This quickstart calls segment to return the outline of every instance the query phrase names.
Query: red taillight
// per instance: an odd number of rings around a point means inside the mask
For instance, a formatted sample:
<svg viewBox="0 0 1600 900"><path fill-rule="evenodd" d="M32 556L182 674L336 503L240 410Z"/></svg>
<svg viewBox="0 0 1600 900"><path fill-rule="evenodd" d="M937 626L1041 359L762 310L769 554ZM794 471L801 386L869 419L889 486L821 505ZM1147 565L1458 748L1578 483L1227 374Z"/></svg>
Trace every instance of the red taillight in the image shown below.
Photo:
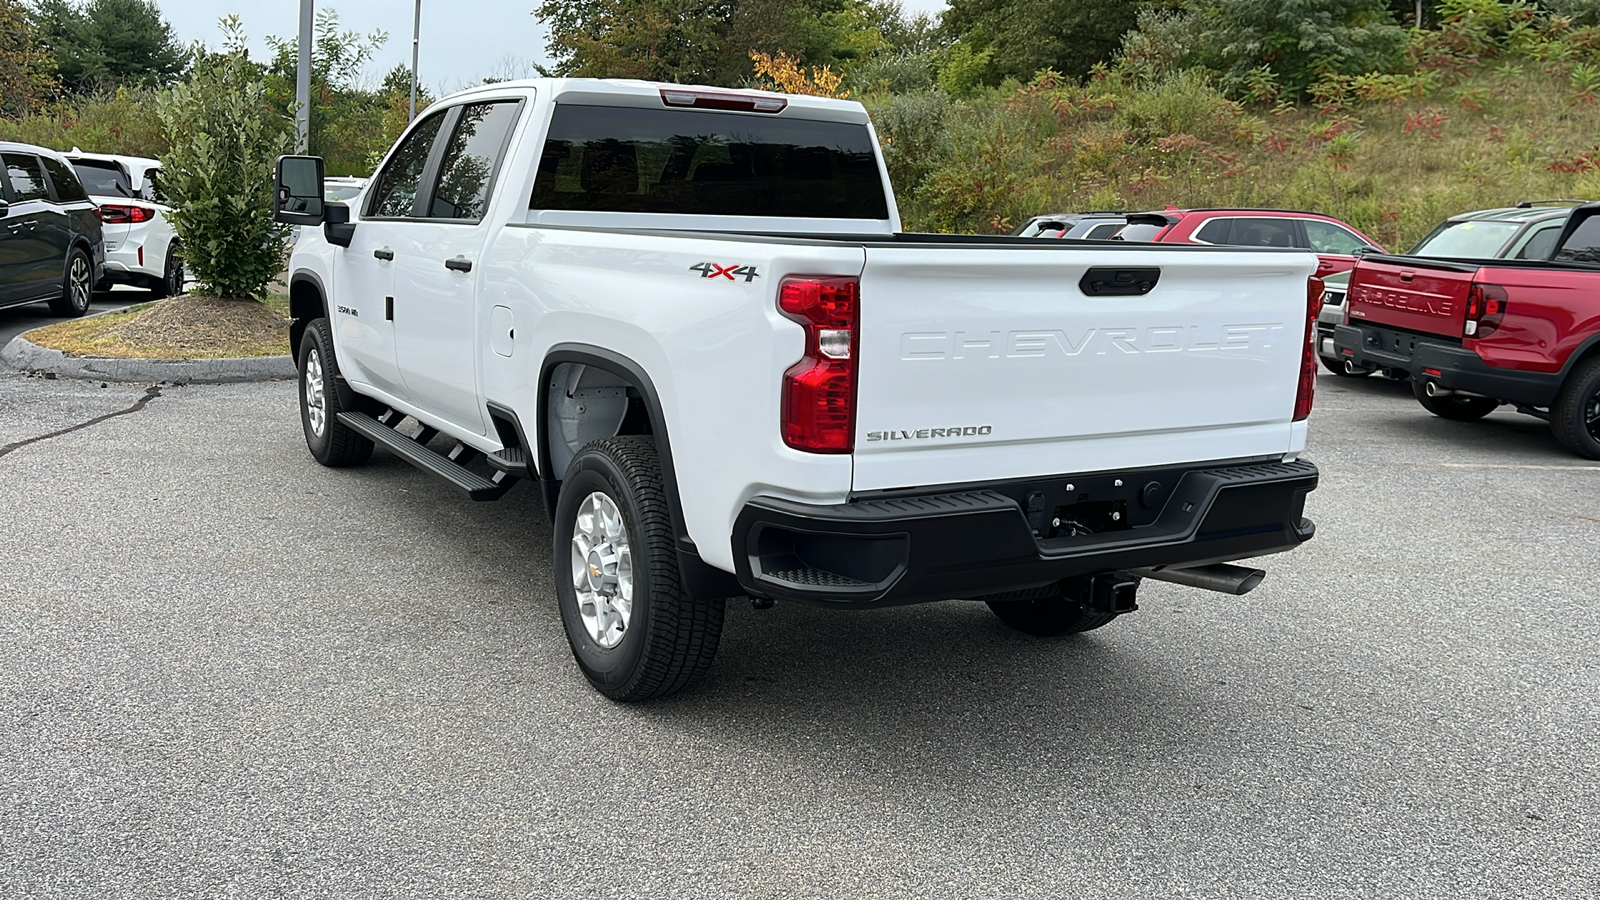
<svg viewBox="0 0 1600 900"><path fill-rule="evenodd" d="M124 205L103 205L98 208L99 217L103 223L112 224L136 224L148 221L154 217L154 213L146 207Z"/></svg>
<svg viewBox="0 0 1600 900"><path fill-rule="evenodd" d="M805 356L783 374L781 426L785 443L796 450L824 453L849 453L853 449L859 283L854 277L788 277L780 283L778 305L782 314L806 327Z"/></svg>
<svg viewBox="0 0 1600 900"><path fill-rule="evenodd" d="M1302 361L1292 421L1302 421L1308 418L1313 404L1317 370L1317 353L1315 347L1315 324L1320 307L1323 285L1321 278L1313 276L1308 279L1306 321L1302 352Z"/></svg>
<svg viewBox="0 0 1600 900"><path fill-rule="evenodd" d="M782 97L731 93L731 92L662 88L660 92L663 104L669 106L747 112L778 113L786 109L787 99Z"/></svg>
<svg viewBox="0 0 1600 900"><path fill-rule="evenodd" d="M1504 288L1493 284L1473 283L1469 290L1463 337L1472 338L1481 338L1497 330L1504 318L1507 306L1508 294Z"/></svg>

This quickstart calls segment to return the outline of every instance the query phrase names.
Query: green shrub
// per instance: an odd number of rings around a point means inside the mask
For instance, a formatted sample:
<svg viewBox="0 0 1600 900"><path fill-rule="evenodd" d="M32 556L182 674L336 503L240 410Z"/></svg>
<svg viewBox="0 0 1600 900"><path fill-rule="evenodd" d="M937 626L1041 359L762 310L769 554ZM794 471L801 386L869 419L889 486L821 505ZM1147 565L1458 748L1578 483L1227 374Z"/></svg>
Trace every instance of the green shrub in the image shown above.
<svg viewBox="0 0 1600 900"><path fill-rule="evenodd" d="M174 208L172 222L183 245L186 266L206 290L222 298L242 299L259 296L282 267L286 230L272 220L274 160L290 148L290 123L270 108L259 70L242 51L242 38L234 51L198 59L187 81L175 87L156 105L172 142L163 158L162 186Z"/></svg>
<svg viewBox="0 0 1600 900"><path fill-rule="evenodd" d="M0 140L18 141L65 151L75 147L87 152L156 157L167 150L166 136L155 106L165 92L143 88L120 88L112 93L70 98L31 115L0 121Z"/></svg>

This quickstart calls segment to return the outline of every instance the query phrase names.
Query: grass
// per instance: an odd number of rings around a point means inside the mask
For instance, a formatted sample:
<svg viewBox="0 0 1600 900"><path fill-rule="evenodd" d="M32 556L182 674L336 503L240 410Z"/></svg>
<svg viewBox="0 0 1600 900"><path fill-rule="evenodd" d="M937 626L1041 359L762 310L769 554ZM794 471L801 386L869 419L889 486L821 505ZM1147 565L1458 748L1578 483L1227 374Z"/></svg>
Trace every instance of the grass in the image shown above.
<svg viewBox="0 0 1600 900"><path fill-rule="evenodd" d="M286 312L288 298L283 296L280 308L252 301L224 301L193 295L138 305L122 311L67 321L26 333L28 341L72 356L153 359L216 359L276 356L289 354Z"/></svg>

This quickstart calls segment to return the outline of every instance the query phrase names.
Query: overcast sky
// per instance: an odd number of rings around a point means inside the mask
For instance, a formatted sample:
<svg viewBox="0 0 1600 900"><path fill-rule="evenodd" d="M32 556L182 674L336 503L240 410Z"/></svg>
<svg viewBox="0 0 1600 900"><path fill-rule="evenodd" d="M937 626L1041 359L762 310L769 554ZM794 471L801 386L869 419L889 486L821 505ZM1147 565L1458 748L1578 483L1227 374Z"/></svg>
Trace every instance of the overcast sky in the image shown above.
<svg viewBox="0 0 1600 900"><path fill-rule="evenodd" d="M484 76L531 77L533 63L544 62L544 32L529 12L538 0L422 0L419 80L436 92L448 92L478 83ZM251 41L254 55L265 54L264 35L293 38L298 30L298 0L265 0L241 9L236 0L156 0L162 12L184 43L200 40L215 48L220 42L219 19L237 12ZM409 64L413 0L324 0L318 5L339 11L342 27L366 33L380 28L390 35L366 73L373 83L397 63ZM907 12L943 10L946 0L901 0Z"/></svg>

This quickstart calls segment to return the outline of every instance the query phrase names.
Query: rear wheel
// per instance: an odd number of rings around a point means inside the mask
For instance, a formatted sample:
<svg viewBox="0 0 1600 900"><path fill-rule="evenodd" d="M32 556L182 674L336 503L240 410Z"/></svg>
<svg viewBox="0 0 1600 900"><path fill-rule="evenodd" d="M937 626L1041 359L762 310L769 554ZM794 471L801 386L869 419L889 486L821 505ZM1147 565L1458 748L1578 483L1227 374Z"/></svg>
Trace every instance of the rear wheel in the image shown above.
<svg viewBox="0 0 1600 900"><path fill-rule="evenodd" d="M367 461L373 450L373 442L338 421L337 414L344 411L336 385L339 370L330 337L328 319L322 318L311 321L302 337L299 358L299 390L303 429L308 448L314 458L324 466L341 467L358 465Z"/></svg>
<svg viewBox="0 0 1600 900"><path fill-rule="evenodd" d="M1588 360L1576 367L1569 377L1551 410L1551 424L1554 434L1561 443L1577 455L1590 459L1600 459L1600 356Z"/></svg>
<svg viewBox="0 0 1600 900"><path fill-rule="evenodd" d="M572 459L562 484L553 527L557 595L562 621L577 663L592 686L618 702L641 701L673 694L699 682L709 669L721 638L725 600L692 598L681 586L667 496L653 439L647 436L621 436L590 442Z"/></svg>
<svg viewBox="0 0 1600 900"><path fill-rule="evenodd" d="M178 245L175 240L169 247L164 264L164 273L160 280L152 283L151 288L153 296L158 299L183 294L184 288L185 273Z"/></svg>
<svg viewBox="0 0 1600 900"><path fill-rule="evenodd" d="M1441 417L1455 421L1474 421L1482 418L1498 407L1499 402L1491 398L1453 395L1437 396L1428 396L1426 389L1428 383L1420 379L1413 379L1412 385L1414 396L1422 406L1430 412Z"/></svg>
<svg viewBox="0 0 1600 900"><path fill-rule="evenodd" d="M53 313L62 317L81 317L88 311L93 293L93 273L88 255L80 248L73 248L69 254L60 295L50 300L49 305Z"/></svg>
<svg viewBox="0 0 1600 900"><path fill-rule="evenodd" d="M1058 588L1050 591L1046 596L1023 599L1003 599L1004 595L986 600L987 605L1002 622L1013 629L1036 636L1055 636L1089 631L1104 626L1116 618L1118 614L1092 611L1083 603L1067 596Z"/></svg>

